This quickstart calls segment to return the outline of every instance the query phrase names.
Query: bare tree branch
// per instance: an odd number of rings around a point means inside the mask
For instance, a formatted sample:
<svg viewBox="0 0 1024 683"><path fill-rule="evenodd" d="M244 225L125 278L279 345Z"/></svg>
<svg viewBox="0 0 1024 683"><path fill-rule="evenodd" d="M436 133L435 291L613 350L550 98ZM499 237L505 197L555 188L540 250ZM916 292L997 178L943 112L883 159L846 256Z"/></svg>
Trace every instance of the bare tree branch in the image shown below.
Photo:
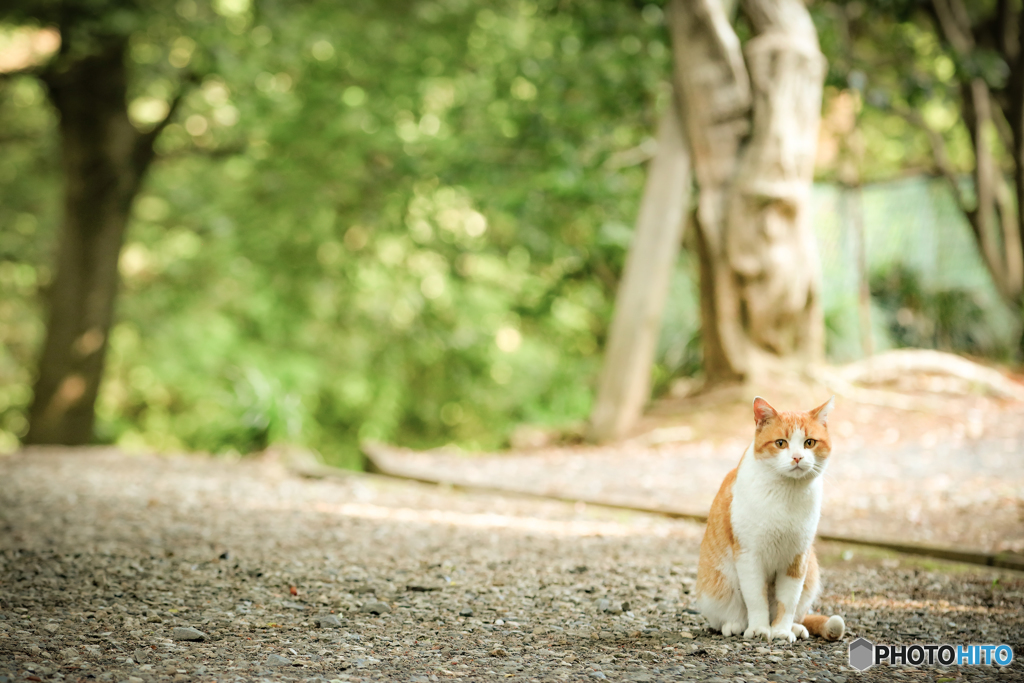
<svg viewBox="0 0 1024 683"><path fill-rule="evenodd" d="M45 75L46 69L37 65L36 66L28 67L21 69L17 69L9 71L0 71L0 82L8 81L21 76L29 76L43 80Z"/></svg>
<svg viewBox="0 0 1024 683"><path fill-rule="evenodd" d="M999 0L993 30L997 32L995 43L1007 64L1013 64L1018 58L1020 49L1019 30L1020 13L1010 0Z"/></svg>
<svg viewBox="0 0 1024 683"><path fill-rule="evenodd" d="M162 154L155 158L155 161L160 162L181 158L194 156L212 158L224 158L245 153L249 147L242 142L241 144L234 144L213 149L205 149L197 147L193 147L169 153Z"/></svg>
<svg viewBox="0 0 1024 683"><path fill-rule="evenodd" d="M974 208L970 207L960 186L960 181L955 170L950 161L945 140L940 133L929 127L918 111L900 106L893 106L888 109L923 131L928 138L932 153L935 168L948 183L958 206L973 224Z"/></svg>
<svg viewBox="0 0 1024 683"><path fill-rule="evenodd" d="M171 102L166 115L153 129L139 135L137 139L133 157L136 169L141 174L152 160L154 155L154 144L158 136L172 121L176 113L190 90L190 86L198 81L198 77L194 74L188 74L182 81L176 94Z"/></svg>
<svg viewBox="0 0 1024 683"><path fill-rule="evenodd" d="M935 15L947 39L957 53L965 54L972 50L975 43L969 19L965 9L959 0L933 0Z"/></svg>

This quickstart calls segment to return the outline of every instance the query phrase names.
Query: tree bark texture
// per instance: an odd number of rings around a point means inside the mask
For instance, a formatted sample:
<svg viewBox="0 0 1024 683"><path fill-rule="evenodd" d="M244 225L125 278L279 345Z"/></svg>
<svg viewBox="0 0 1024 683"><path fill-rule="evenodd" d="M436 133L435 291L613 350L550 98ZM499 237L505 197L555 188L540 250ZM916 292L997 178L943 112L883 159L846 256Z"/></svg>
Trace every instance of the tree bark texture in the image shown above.
<svg viewBox="0 0 1024 683"><path fill-rule="evenodd" d="M139 134L128 119L126 97L125 41L110 41L98 53L50 70L44 76L50 97L60 116L64 213L59 235L56 275L49 292L49 314L46 336L37 374L26 444L85 444L93 440L94 406L101 380L119 280L118 260L131 205L144 171L153 157L152 134Z"/></svg>
<svg viewBox="0 0 1024 683"><path fill-rule="evenodd" d="M691 199L692 172L689 153L683 133L677 104L674 98L659 124L656 153L650 165L633 240L617 292L614 314L609 333L596 402L591 417L588 437L594 441L607 441L624 437L640 415L650 395L651 370L658 341L662 315Z"/></svg>
<svg viewBox="0 0 1024 683"><path fill-rule="evenodd" d="M745 381L780 373L804 370L823 359L824 341L817 248L810 224L810 193L819 122L825 64L811 19L801 0L744 0L742 7L756 34L745 46L745 57L721 0L674 0L669 13L678 86L700 194L698 209L698 248L701 261L702 335L705 369L709 382Z"/></svg>

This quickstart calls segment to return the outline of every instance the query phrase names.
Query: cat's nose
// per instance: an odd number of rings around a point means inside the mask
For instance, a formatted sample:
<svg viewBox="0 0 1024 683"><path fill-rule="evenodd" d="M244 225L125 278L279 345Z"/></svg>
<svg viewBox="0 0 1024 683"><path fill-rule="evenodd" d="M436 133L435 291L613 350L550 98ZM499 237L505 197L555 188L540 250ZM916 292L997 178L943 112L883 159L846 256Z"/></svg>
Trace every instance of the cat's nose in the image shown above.
<svg viewBox="0 0 1024 683"><path fill-rule="evenodd" d="M794 463L799 464L799 462L804 458L801 456L793 456L792 458L794 462Z"/></svg>

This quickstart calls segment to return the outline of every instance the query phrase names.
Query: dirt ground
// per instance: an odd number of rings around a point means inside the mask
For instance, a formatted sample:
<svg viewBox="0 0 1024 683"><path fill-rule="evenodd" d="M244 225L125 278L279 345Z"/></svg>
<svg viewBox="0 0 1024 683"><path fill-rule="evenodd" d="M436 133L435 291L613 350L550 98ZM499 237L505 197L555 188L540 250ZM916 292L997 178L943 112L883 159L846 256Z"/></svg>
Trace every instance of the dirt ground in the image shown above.
<svg viewBox="0 0 1024 683"><path fill-rule="evenodd" d="M0 459L0 682L13 681L383 681L831 681L1024 681L1024 664L1018 659L1009 667L877 666L862 674L847 667L847 644L859 636L879 643L1008 643L1020 654L1024 631L1024 574L924 560L850 546L819 544L826 586L820 611L843 614L849 627L844 641L763 644L709 634L691 599L702 527L691 522L540 500L489 496L363 475L322 481L296 478L269 460L223 461L191 457L127 456L112 450L27 452Z"/></svg>

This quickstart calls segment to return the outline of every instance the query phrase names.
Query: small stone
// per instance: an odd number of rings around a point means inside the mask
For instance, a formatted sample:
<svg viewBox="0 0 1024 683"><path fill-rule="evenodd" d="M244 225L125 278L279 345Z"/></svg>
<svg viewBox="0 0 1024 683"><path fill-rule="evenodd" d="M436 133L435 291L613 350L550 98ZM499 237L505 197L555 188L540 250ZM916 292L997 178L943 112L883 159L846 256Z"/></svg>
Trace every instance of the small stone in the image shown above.
<svg viewBox="0 0 1024 683"><path fill-rule="evenodd" d="M133 676L129 676L127 680L128 682L129 683L143 683L143 679L139 677Z"/></svg>
<svg viewBox="0 0 1024 683"><path fill-rule="evenodd" d="M495 648L489 652L490 656L497 657L508 657L508 652L502 648Z"/></svg>
<svg viewBox="0 0 1024 683"><path fill-rule="evenodd" d="M365 603L362 607L360 611L364 613L379 614L389 613L392 611L390 606L386 603L379 601L373 601Z"/></svg>
<svg viewBox="0 0 1024 683"><path fill-rule="evenodd" d="M207 635L197 629L190 627L175 627L172 632L172 639L182 641L202 641L207 639Z"/></svg>
<svg viewBox="0 0 1024 683"><path fill-rule="evenodd" d="M412 592L429 592L442 590L442 586L439 584L429 583L423 582L425 583L415 583L407 584L406 589Z"/></svg>
<svg viewBox="0 0 1024 683"><path fill-rule="evenodd" d="M269 654L265 662L265 665L271 667L280 667L291 666L292 664L291 660L276 654Z"/></svg>
<svg viewBox="0 0 1024 683"><path fill-rule="evenodd" d="M316 617L316 622L319 627L323 629L328 628L340 628L342 625L339 618L333 614Z"/></svg>
<svg viewBox="0 0 1024 683"><path fill-rule="evenodd" d="M134 661L138 664L144 664L148 662L151 656L150 652L141 648L139 648L134 651L133 656Z"/></svg>
<svg viewBox="0 0 1024 683"><path fill-rule="evenodd" d="M72 659L78 656L78 652L72 648L66 648L61 650L59 654L63 659L68 660Z"/></svg>
<svg viewBox="0 0 1024 683"><path fill-rule="evenodd" d="M607 679L607 675L602 671L589 671L589 675L595 678L602 679L602 680Z"/></svg>
<svg viewBox="0 0 1024 683"><path fill-rule="evenodd" d="M56 623L52 622L44 625L43 628L51 633L55 633L60 627L60 625Z"/></svg>
<svg viewBox="0 0 1024 683"><path fill-rule="evenodd" d="M574 662L578 659L577 658L575 654L570 653L564 657L562 661L565 662L570 663Z"/></svg>
<svg viewBox="0 0 1024 683"><path fill-rule="evenodd" d="M472 609L467 607L460 610L459 615L465 617L472 617L474 613Z"/></svg>

